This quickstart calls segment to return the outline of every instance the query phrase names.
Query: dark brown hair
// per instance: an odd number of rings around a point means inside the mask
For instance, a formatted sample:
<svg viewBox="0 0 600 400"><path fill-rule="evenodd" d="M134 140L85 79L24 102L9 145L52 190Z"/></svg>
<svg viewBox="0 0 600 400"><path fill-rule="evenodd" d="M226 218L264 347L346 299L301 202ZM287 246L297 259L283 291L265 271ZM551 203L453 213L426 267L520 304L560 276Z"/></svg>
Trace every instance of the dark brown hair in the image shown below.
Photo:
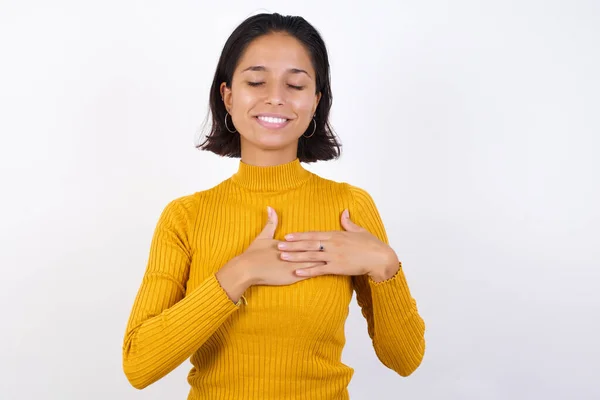
<svg viewBox="0 0 600 400"><path fill-rule="evenodd" d="M329 122L329 115L332 103L329 62L325 44L317 30L301 16L284 16L276 13L270 14L263 13L250 17L241 23L233 32L226 42L220 56L210 91L209 104L212 117L212 124L210 132L202 143L198 144L197 148L215 153L222 156L237 158L241 157L240 137L238 133L232 133L225 127L225 120L226 110L221 98L220 83L226 82L227 88L231 87L233 74L243 53L252 41L262 36L272 33L286 33L294 37L302 43L309 53L316 75L316 94L320 92L321 97L315 113L316 129L312 120L304 135L299 138L297 157L302 162L314 162L320 160L331 160L339 157L341 146ZM314 128L314 135L309 138L304 137L312 134Z"/></svg>

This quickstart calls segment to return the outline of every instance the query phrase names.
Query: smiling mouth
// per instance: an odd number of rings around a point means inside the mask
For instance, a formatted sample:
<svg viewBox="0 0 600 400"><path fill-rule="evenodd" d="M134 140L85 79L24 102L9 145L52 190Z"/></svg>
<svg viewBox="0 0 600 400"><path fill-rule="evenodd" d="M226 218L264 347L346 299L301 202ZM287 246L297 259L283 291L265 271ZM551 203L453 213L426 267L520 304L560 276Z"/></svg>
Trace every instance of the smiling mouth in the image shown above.
<svg viewBox="0 0 600 400"><path fill-rule="evenodd" d="M269 129L278 129L282 128L288 124L290 120L285 118L273 117L262 116L259 116L255 117L258 123L262 126Z"/></svg>

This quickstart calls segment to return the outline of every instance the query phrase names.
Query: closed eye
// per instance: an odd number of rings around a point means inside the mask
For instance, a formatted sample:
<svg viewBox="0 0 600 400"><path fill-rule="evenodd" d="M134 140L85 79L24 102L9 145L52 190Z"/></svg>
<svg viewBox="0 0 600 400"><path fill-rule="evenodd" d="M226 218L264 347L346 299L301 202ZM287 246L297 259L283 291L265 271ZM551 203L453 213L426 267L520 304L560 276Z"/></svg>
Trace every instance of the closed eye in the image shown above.
<svg viewBox="0 0 600 400"><path fill-rule="evenodd" d="M253 82L249 81L251 82L247 82L249 86L254 87L256 87L261 85L265 83L266 82ZM288 84L289 87L292 88L296 90L303 90L304 88L304 86L300 86Z"/></svg>

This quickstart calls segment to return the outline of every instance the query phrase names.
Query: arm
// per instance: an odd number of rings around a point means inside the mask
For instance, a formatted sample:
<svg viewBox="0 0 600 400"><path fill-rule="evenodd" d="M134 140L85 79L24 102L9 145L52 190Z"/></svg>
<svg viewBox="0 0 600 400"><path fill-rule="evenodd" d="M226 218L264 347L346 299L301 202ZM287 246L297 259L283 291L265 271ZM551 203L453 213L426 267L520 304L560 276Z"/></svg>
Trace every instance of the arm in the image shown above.
<svg viewBox="0 0 600 400"><path fill-rule="evenodd" d="M353 284L357 297L357 301L368 324L368 332L377 355L381 362L402 376L407 376L416 370L423 358L425 350L425 341L424 337L425 325L417 310L416 302L411 296L401 264L399 268L391 278L381 282L377 282L367 275L357 276L352 277ZM362 189L348 185L355 201L350 213L360 226L366 229L388 245L387 235L378 211L370 195Z"/></svg>
<svg viewBox="0 0 600 400"><path fill-rule="evenodd" d="M192 255L190 244L191 239L192 225L198 211L197 198L188 196L173 201L166 206L158 221L153 237L146 271L134 302L127 326L123 346L123 369L131 385L139 389L146 387L169 373L192 355L239 306L231 301L214 274L205 279L194 291L185 296L185 288L187 283Z"/></svg>

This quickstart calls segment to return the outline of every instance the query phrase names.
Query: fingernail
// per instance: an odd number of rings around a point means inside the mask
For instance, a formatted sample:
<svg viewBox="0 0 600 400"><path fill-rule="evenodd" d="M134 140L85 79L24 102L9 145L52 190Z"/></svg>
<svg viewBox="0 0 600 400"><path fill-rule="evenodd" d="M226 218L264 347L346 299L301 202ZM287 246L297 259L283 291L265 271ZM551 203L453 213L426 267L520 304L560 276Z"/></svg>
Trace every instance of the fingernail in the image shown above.
<svg viewBox="0 0 600 400"><path fill-rule="evenodd" d="M299 269L295 271L298 276L307 276L308 274L306 270Z"/></svg>
<svg viewBox="0 0 600 400"><path fill-rule="evenodd" d="M287 253L281 253L281 258L285 260L286 260L290 258L290 255Z"/></svg>
<svg viewBox="0 0 600 400"><path fill-rule="evenodd" d="M288 240L292 240L294 238L292 234L287 234L289 235L285 235L285 239Z"/></svg>
<svg viewBox="0 0 600 400"><path fill-rule="evenodd" d="M344 212L344 216L345 218L349 218L349 213L348 209L345 209Z"/></svg>
<svg viewBox="0 0 600 400"><path fill-rule="evenodd" d="M278 248L281 249L286 249L287 247L286 243L278 243Z"/></svg>
<svg viewBox="0 0 600 400"><path fill-rule="evenodd" d="M269 206L267 206L267 210L269 218L272 214L272 208Z"/></svg>

